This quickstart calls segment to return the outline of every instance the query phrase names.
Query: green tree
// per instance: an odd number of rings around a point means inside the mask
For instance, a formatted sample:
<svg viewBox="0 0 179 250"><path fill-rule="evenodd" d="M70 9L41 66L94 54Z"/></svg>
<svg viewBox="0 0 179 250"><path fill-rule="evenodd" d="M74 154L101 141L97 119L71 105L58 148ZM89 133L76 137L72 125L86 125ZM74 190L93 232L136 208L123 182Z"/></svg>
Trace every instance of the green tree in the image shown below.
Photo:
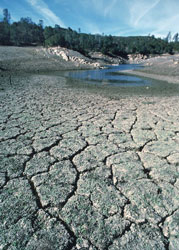
<svg viewBox="0 0 179 250"><path fill-rule="evenodd" d="M179 34L177 32L173 37L173 41L175 42L179 42L178 41Z"/></svg>
<svg viewBox="0 0 179 250"><path fill-rule="evenodd" d="M11 15L10 14L8 10L9 9L3 9L3 22L9 24L10 24Z"/></svg>
<svg viewBox="0 0 179 250"><path fill-rule="evenodd" d="M3 12L3 20L4 21L0 22L0 44L3 45L10 45L10 14L8 10L9 9L4 9Z"/></svg>
<svg viewBox="0 0 179 250"><path fill-rule="evenodd" d="M54 35L53 28L49 26L46 26L43 33L45 41L46 40L50 38L50 37Z"/></svg>
<svg viewBox="0 0 179 250"><path fill-rule="evenodd" d="M170 42L171 40L171 32L168 32L168 33L165 39L166 42Z"/></svg>

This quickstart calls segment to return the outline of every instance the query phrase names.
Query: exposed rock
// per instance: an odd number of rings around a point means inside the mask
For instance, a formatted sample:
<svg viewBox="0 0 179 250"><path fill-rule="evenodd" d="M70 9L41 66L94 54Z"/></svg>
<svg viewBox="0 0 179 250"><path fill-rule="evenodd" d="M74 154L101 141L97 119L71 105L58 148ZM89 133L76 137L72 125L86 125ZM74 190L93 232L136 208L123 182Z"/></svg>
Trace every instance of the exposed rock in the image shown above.
<svg viewBox="0 0 179 250"><path fill-rule="evenodd" d="M61 57L62 57L63 60L68 61L74 62L77 65L86 65L93 66L95 68L100 68L101 66L102 65L98 62L95 62L89 58L84 56L80 53L79 52L64 48L63 48L59 46L57 47L52 47L47 49L47 52L54 55Z"/></svg>
<svg viewBox="0 0 179 250"><path fill-rule="evenodd" d="M113 56L105 55L100 52L90 52L89 55L92 59L96 60L103 63L104 64L117 64L117 65L119 64L126 63L126 60L123 58L119 56L115 56L117 55Z"/></svg>
<svg viewBox="0 0 179 250"><path fill-rule="evenodd" d="M128 59L130 62L139 63L144 60L148 59L148 56L141 54L128 54Z"/></svg>

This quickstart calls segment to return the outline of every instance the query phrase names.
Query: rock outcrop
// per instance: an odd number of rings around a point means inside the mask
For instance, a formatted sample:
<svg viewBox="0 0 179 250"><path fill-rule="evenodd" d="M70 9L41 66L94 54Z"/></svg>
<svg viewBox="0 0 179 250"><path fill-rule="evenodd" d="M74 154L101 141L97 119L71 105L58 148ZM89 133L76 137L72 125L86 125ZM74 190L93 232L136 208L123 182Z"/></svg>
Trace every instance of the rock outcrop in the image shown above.
<svg viewBox="0 0 179 250"><path fill-rule="evenodd" d="M128 59L130 62L139 63L143 60L145 60L149 58L145 55L141 54L136 53L138 54L128 54Z"/></svg>
<svg viewBox="0 0 179 250"><path fill-rule="evenodd" d="M101 67L101 63L99 62L97 62L87 57L86 57L80 53L76 51L75 51L65 48L59 46L57 47L51 47L47 49L47 52L54 55L61 57L63 60L68 61L74 62L77 66L82 65L87 65L91 66L95 68L99 68Z"/></svg>
<svg viewBox="0 0 179 250"><path fill-rule="evenodd" d="M107 64L119 64L126 63L126 60L123 58L119 56L113 56L105 55L100 52L90 52L89 54L92 59L95 60L96 60L102 63Z"/></svg>

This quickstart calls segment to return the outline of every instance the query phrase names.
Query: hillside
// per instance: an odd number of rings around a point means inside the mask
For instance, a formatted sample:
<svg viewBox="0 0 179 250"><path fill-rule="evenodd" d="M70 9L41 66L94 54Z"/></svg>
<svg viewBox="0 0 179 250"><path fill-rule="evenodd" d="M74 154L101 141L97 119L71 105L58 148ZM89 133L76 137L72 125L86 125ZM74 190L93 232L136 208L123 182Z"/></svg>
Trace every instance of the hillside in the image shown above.
<svg viewBox="0 0 179 250"><path fill-rule="evenodd" d="M107 64L116 64L125 63L126 60L119 56L113 57L107 56L100 53L92 53L87 57L76 51L60 47L52 47L48 48L38 47L28 47L6 46L0 46L0 71L13 71L32 72L36 72L61 70L74 69L76 68L81 69L100 68Z"/></svg>
<svg viewBox="0 0 179 250"><path fill-rule="evenodd" d="M0 71L9 71L34 72L45 71L58 70L73 69L77 67L89 68L93 66L89 65L93 62L92 61L87 64L81 63L81 64L71 60L65 60L63 57L64 54L59 55L54 53L49 49L45 49L42 47L26 47L4 46L0 46ZM84 59L84 57L78 53L78 59L80 60Z"/></svg>
<svg viewBox="0 0 179 250"><path fill-rule="evenodd" d="M110 55L118 56L126 58L128 54L134 54L138 53L144 55L169 53L171 54L179 50L179 46L178 35L173 43L169 42L169 40L165 40L151 36L131 36L127 37L115 36L100 34L89 34L78 32L69 28L63 28L56 24L55 27L47 26L43 27L43 21L38 24L34 23L31 18L21 18L20 21L15 22L11 23L7 14L1 22L0 20L0 45L23 46L36 46L53 47L60 46L69 49L77 51L81 53L86 56L91 52L99 52L106 55ZM6 13L10 15L7 9Z"/></svg>

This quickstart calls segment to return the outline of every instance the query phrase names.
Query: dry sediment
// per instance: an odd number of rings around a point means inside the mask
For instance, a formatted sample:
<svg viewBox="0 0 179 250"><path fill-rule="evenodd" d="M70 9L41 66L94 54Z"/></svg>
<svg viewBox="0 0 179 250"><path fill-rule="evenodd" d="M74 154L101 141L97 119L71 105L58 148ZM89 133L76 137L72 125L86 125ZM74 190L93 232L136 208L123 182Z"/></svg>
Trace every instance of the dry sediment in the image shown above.
<svg viewBox="0 0 179 250"><path fill-rule="evenodd" d="M124 71L129 74L141 76L143 77L155 79L155 80L166 81L170 83L179 83L179 54L175 54L177 55L165 55L157 57L146 59L148 60L142 60L141 63L145 66L143 69L139 70L133 70Z"/></svg>
<svg viewBox="0 0 179 250"><path fill-rule="evenodd" d="M179 183L178 178L179 156L179 119L178 115L179 105L178 96L166 97L128 97L117 100L90 93L84 89L69 88L64 77L40 75L30 75L28 76L13 76L10 83L9 77L1 77L0 104L0 244L0 249L22 249L26 250L35 249L74 249L101 249L120 250L131 249L164 249L177 250L179 245L178 234L178 193Z"/></svg>

